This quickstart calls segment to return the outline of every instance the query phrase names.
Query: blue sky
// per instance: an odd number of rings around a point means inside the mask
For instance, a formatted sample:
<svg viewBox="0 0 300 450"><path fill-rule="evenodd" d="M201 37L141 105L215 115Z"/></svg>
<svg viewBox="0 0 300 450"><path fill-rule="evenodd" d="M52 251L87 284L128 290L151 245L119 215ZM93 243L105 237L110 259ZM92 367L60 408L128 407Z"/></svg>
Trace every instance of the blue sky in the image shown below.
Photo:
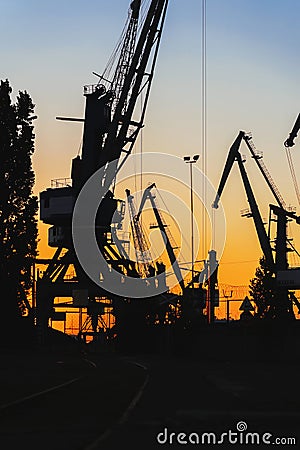
<svg viewBox="0 0 300 450"><path fill-rule="evenodd" d="M300 30L299 24L300 4L299 0L207 0L207 133L208 174L213 183L218 183L228 150L240 129L251 131L257 147L264 151L265 161L287 202L296 205L295 197L282 144L287 136L300 109L299 94L300 66L299 54ZM36 123L36 153L34 159L38 191L49 186L50 179L69 176L71 158L76 155L80 146L82 129L80 124L55 122L56 115L82 116L84 109L83 85L96 81L91 71L102 72L125 23L130 0L43 1L0 0L1 15L0 20L0 79L9 78L15 92L26 89L34 99L38 116ZM152 91L147 112L144 134L144 150L170 153L180 156L190 153L201 153L201 0L170 0ZM248 206L236 168L224 192L224 205L230 213L228 224L229 237L236 236L238 241L229 245L227 259L233 259L231 252L237 253L245 236L254 243L247 259L257 258L259 254L253 224L239 218L239 209ZM263 215L267 216L267 206L271 199L249 156L246 167L255 187ZM300 163L300 138L294 152L296 169Z"/></svg>

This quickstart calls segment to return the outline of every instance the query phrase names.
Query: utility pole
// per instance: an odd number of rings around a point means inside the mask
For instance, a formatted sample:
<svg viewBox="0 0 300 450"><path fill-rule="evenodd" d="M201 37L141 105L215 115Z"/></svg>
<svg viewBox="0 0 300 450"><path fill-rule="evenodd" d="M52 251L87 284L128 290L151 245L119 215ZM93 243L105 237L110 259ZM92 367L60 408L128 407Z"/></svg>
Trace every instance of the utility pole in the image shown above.
<svg viewBox="0 0 300 450"><path fill-rule="evenodd" d="M216 303L218 299L218 289L217 291L218 279L217 275L218 269L218 262L216 258L216 250L209 250L208 271L208 277L209 275L208 284L208 322L212 325L215 321L215 309Z"/></svg>
<svg viewBox="0 0 300 450"><path fill-rule="evenodd" d="M194 236L194 227L193 220L194 212L193 191L193 172L192 165L197 162L198 158L199 159L200 155L194 155L193 157L189 156L186 156L183 158L186 163L190 165L190 199L191 221L191 254L192 266L191 270L192 276L192 282L191 284L193 290L194 288Z"/></svg>

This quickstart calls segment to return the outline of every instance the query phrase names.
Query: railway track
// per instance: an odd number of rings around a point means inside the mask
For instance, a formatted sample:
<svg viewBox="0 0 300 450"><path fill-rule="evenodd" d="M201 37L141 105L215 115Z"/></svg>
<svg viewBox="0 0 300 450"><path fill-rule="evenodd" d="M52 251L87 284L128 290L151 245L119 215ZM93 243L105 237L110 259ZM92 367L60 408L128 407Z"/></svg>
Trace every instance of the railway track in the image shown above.
<svg viewBox="0 0 300 450"><path fill-rule="evenodd" d="M112 429L115 423L125 420L126 414L134 405L147 379L144 369L127 361L115 358L96 365L92 362L91 368L86 373L45 389L14 400L0 406L0 448L11 450L26 448L33 450L91 450L97 447L103 436Z"/></svg>

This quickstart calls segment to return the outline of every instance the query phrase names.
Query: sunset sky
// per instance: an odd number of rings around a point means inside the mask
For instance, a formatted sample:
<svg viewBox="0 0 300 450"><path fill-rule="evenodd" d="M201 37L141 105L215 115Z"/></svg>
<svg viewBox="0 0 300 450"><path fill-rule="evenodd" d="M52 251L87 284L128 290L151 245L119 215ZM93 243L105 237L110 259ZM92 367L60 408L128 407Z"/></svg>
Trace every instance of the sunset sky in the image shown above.
<svg viewBox="0 0 300 450"><path fill-rule="evenodd" d="M257 148L264 152L264 160L287 203L298 207L283 145L300 110L299 94L300 74L299 44L300 40L300 4L298 0L207 0L207 162L209 179L217 187L229 148L240 130L251 131ZM82 124L55 121L56 116L82 117L84 112L83 85L97 82L91 71L101 73L119 37L127 16L129 0L68 1L0 0L1 11L0 20L0 79L8 78L16 94L18 90L27 90L34 100L38 117L35 122L36 144L34 167L36 174L36 194L50 186L50 179L69 177L71 159L79 153L82 135ZM158 61L143 132L143 152L167 153L180 157L188 154L201 154L201 21L202 0L170 0ZM220 279L223 284L247 285L254 272L261 253L252 220L240 217L240 210L248 206L238 170L235 166L222 197L227 223L227 239L224 253L220 259ZM274 201L244 145L241 151L247 155L246 167L264 219L268 217L268 204ZM293 152L296 174L300 165L300 135ZM300 247L300 230L291 223L291 235ZM41 227L41 251L46 252L46 227ZM182 170L188 172L188 168L182 161ZM291 263L299 265L299 260L292 258ZM196 210L196 220L202 221Z"/></svg>

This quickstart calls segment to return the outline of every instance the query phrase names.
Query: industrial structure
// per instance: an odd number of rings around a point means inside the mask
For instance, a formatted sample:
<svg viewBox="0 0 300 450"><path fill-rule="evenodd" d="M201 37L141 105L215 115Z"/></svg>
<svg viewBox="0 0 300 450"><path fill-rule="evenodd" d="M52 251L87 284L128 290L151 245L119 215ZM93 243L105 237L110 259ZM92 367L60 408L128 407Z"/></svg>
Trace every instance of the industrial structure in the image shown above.
<svg viewBox="0 0 300 450"><path fill-rule="evenodd" d="M229 151L217 192L213 207L218 208L219 201L229 175L235 161L237 162L250 208L242 211L242 216L247 217L252 217L254 222L256 231L262 252L270 272L274 277L273 289L277 291L272 305L270 305L269 313L272 318L280 319L284 318L293 317L293 301L299 309L299 303L295 295L290 296L289 289L299 287L287 280L283 284L282 277L291 277L291 273L296 274L299 278L300 269L288 269L288 251L296 251L287 236L287 224L289 220L295 220L296 224L300 224L300 217L290 208L288 208L262 158L262 153L257 151L253 142L250 134L240 131ZM269 204L270 215L268 233L266 230L259 209L248 175L244 166L245 160L239 150L242 141L244 141L264 178L278 205ZM275 250L271 244L270 227L271 221L276 222ZM291 135L295 138L295 126Z"/></svg>
<svg viewBox="0 0 300 450"><path fill-rule="evenodd" d="M145 336L150 328L180 324L183 329L196 327L205 322L211 324L215 322L215 308L219 303L218 280L218 263L216 251L211 248L201 270L194 270L193 242L192 247L192 268L191 277L184 277L178 259L174 239L158 206L153 191L156 186L155 182L145 189L138 208L129 189L125 190L127 202L114 196L118 173L132 151L143 126L169 0L152 0L146 8L143 0L133 0L130 5L128 21L120 45L102 75L94 74L100 79L96 84L84 86L85 106L85 118L57 118L61 120L79 121L83 123L83 135L82 154L72 160L70 179L54 180L51 187L40 193L40 219L49 226L48 244L55 249L53 259L36 261L47 266L39 275L36 284L36 297L37 323L41 343L46 340L49 320L61 317L57 309L62 306L87 310L84 322L81 316L78 336L85 341L88 336L106 341L113 340L123 343L136 341L136 335ZM291 289L300 289L300 269L289 269L288 252L294 249L287 235L287 224L291 219L300 225L300 218L293 209L288 208L262 158L262 153L257 151L250 134L240 131L230 149L212 208L217 208L225 185L234 162L238 164L250 208L243 212L243 216L252 217L264 258L272 274L277 295L270 309L270 317L278 319L293 317L293 302L300 309L300 304ZM149 295L139 299L129 295L118 295L100 285L107 273L99 271L99 283L95 283L84 270L77 255L72 236L72 220L77 199L87 182L102 167L102 173L99 186L107 188L97 211L95 223L95 235L98 247L106 262L108 269L118 272L120 285L128 277L141 279L149 289ZM244 159L239 150L242 141L244 141L274 197L277 204L270 205L269 230L265 228L244 163ZM169 265L177 281L177 293L171 292L168 287L165 261L155 259L151 253L151 248L147 234L141 221L142 212L146 202L150 203L155 221L151 226L159 230L164 243ZM284 146L289 151L300 128L300 114ZM126 206L129 211L131 238L122 231ZM271 221L276 223L275 249L272 248ZM300 196L290 156L290 163L296 191ZM72 299L68 302L57 304L55 298ZM142 105L139 113L135 110L138 103ZM131 242L134 248L134 258L130 250Z"/></svg>
<svg viewBox="0 0 300 450"><path fill-rule="evenodd" d="M112 294L91 280L79 263L72 238L72 219L75 203L84 185L101 167L104 171L98 186L107 185L107 192L98 209L95 226L97 243L109 267L120 273L120 284L123 275L142 278L152 277L165 271L163 262L152 263L146 236L139 222L142 206L137 213L130 191L126 190L128 207L131 217L131 229L137 260L131 260L128 252L129 238L121 234L126 204L124 200L115 198L114 189L117 174L131 152L143 125L168 4L168 0L152 0L146 11L140 12L144 3L140 0L133 0L130 5L128 21L119 50L100 77L97 84L83 87L86 101L84 118L61 118L57 119L83 122L83 135L82 154L72 160L71 179L54 180L51 187L40 193L40 219L49 226L48 245L56 249L52 259L36 261L47 266L39 276L36 283L37 321L41 343L45 340L49 319L57 317L55 298L70 298L71 302L60 304L72 308L87 308L87 317L78 334L83 338L89 334L95 337L100 332L106 331L108 336L121 336L124 329L129 329L132 321L140 325L171 322L184 315L184 311L194 305L198 315L202 317L206 301L203 283L208 281L209 259L199 284L199 272L194 274L197 279L197 286L189 284L185 286L165 224L151 193L151 187L146 189L143 201L150 200L157 222L157 226L166 237L166 249L181 290L181 294L176 296L168 291L165 281L161 295L136 300ZM110 326L104 327L106 314L112 316L113 332ZM133 119L138 101L142 103L139 119ZM213 284L213 292L217 286L217 279ZM106 276L100 272L100 279Z"/></svg>

